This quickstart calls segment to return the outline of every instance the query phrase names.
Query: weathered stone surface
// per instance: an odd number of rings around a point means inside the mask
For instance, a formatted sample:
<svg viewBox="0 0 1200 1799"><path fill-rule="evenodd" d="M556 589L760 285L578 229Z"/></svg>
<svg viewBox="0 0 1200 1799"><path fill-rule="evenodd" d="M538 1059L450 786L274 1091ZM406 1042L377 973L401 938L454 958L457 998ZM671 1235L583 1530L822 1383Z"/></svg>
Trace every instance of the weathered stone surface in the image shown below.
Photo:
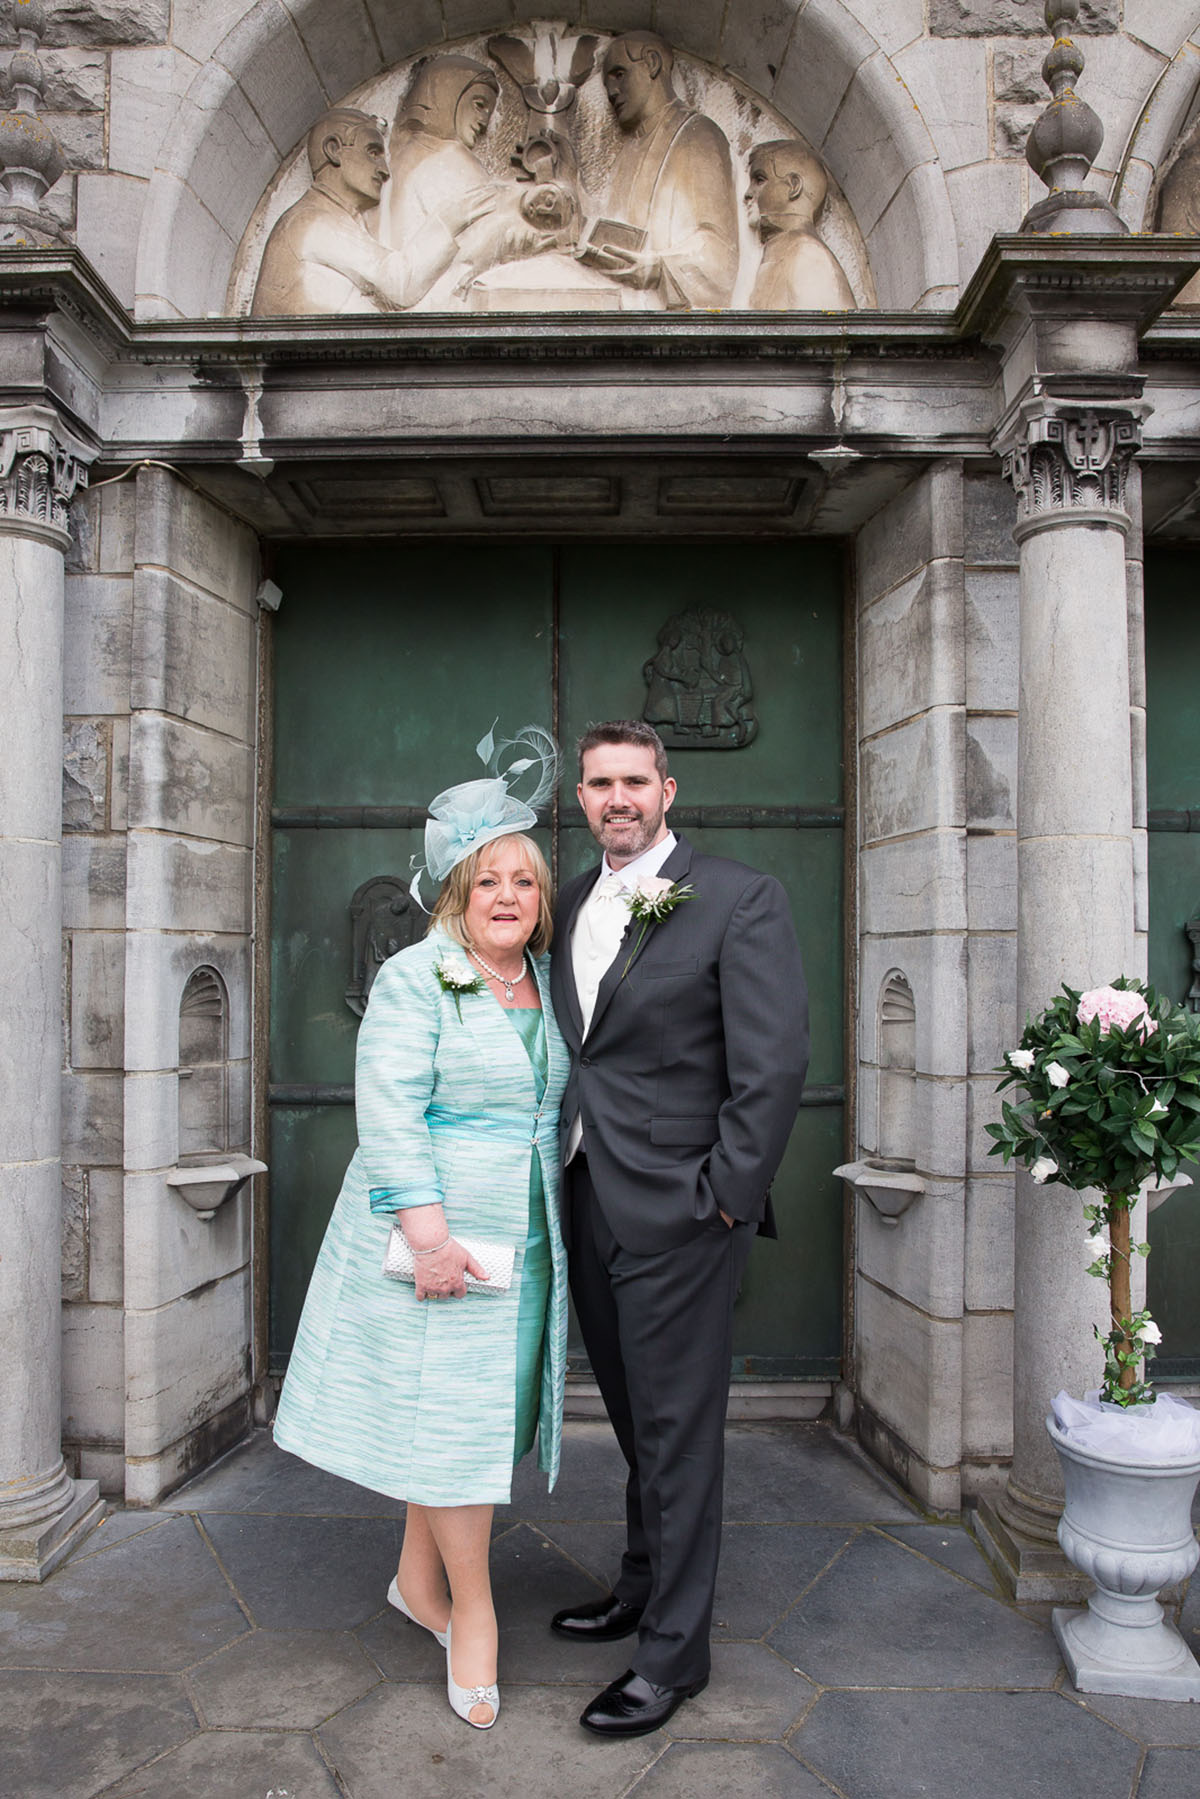
<svg viewBox="0 0 1200 1799"><path fill-rule="evenodd" d="M966 1183L965 1258L964 1304L969 1311L1004 1311L1011 1308L1013 1301L1013 1253L1014 1187L1012 1174L1002 1174L998 1157L992 1165L998 1173L988 1176L974 1175Z"/></svg>
<svg viewBox="0 0 1200 1799"><path fill-rule="evenodd" d="M1016 827L1017 723L1016 717L970 714L966 724L966 787L967 821L970 828L1006 829Z"/></svg>
<svg viewBox="0 0 1200 1799"><path fill-rule="evenodd" d="M43 41L46 46L115 45L166 41L171 0L55 0L55 4L47 8L47 24ZM8 10L0 23L0 43L13 44L16 40Z"/></svg>
<svg viewBox="0 0 1200 1799"><path fill-rule="evenodd" d="M175 831L190 836L249 846L254 830L253 751L225 736L152 713L136 713L131 722L129 827Z"/></svg>
<svg viewBox="0 0 1200 1799"><path fill-rule="evenodd" d="M967 922L967 841L961 829L949 828L914 839L902 839L863 848L859 861L862 930L874 934L897 934L927 930L963 930Z"/></svg>
<svg viewBox="0 0 1200 1799"><path fill-rule="evenodd" d="M64 830L102 830L106 827L110 740L106 726L87 719L66 721L64 729L62 822Z"/></svg>
<svg viewBox="0 0 1200 1799"><path fill-rule="evenodd" d="M178 1082L173 1072L132 1074L126 1077L124 1101L125 1165L127 1170L166 1169L178 1162Z"/></svg>
<svg viewBox="0 0 1200 1799"><path fill-rule="evenodd" d="M971 938L966 959L968 990L968 1066L971 1073L989 1072L999 1066L1005 1052L1015 1046L1019 1036L1016 1013L1016 933L977 934Z"/></svg>
<svg viewBox="0 0 1200 1799"><path fill-rule="evenodd" d="M136 520L136 487L134 481L127 477L99 489L96 494L100 510L100 539L97 567L101 573L131 575L133 568L134 533Z"/></svg>
<svg viewBox="0 0 1200 1799"><path fill-rule="evenodd" d="M195 1718L178 1678L137 1675L115 1680L110 1674L10 1672L0 1682L0 1702L5 1720L6 1779L11 1791L27 1797L54 1794L59 1799L81 1799L84 1793L104 1787L188 1737L195 1731Z"/></svg>
<svg viewBox="0 0 1200 1799"><path fill-rule="evenodd" d="M255 623L251 616L217 600L157 568L139 568L135 583L137 631L133 652L132 696L134 706L170 713L249 743L254 733Z"/></svg>
<svg viewBox="0 0 1200 1799"><path fill-rule="evenodd" d="M75 170L95 170L104 168L106 158L103 114L94 112L76 113L48 113L42 115L48 128L52 131L66 160L67 168Z"/></svg>
<svg viewBox="0 0 1200 1799"><path fill-rule="evenodd" d="M55 52L45 52L40 56L44 78L42 102L44 111L50 113L103 112L106 102L108 58L100 52L92 49L65 49ZM10 104L8 78L9 54L0 56L0 100L6 106Z"/></svg>
<svg viewBox="0 0 1200 1799"><path fill-rule="evenodd" d="M131 929L172 929L189 931L242 933L250 929L250 855L243 849L168 836L160 833L139 831L130 834L128 870L128 922Z"/></svg>
<svg viewBox="0 0 1200 1799"><path fill-rule="evenodd" d="M92 1165L119 1166L122 1159L123 1109L122 1079L120 1074L106 1071L68 1072L62 1076L62 1152L64 1161L73 1165Z"/></svg>
<svg viewBox="0 0 1200 1799"><path fill-rule="evenodd" d="M947 825L960 825L966 820L963 775L965 757L963 713L958 708L940 708L880 735L863 745L860 754L860 790L863 840L867 842Z"/></svg>
<svg viewBox="0 0 1200 1799"><path fill-rule="evenodd" d="M1012 1390L1009 1372L1012 1368L1013 1326L1011 1315L985 1314L963 1317L963 1455L978 1459L998 1457L1011 1453L1012 1427Z"/></svg>
<svg viewBox="0 0 1200 1799"><path fill-rule="evenodd" d="M305 5L302 0L282 0L325 91L335 100L379 72L379 49L366 9L361 3L335 9Z"/></svg>
<svg viewBox="0 0 1200 1799"><path fill-rule="evenodd" d="M127 1311L126 1335L128 1379L126 1452L131 1457L156 1457L247 1392L250 1331L250 1286L248 1272L240 1272L155 1311Z"/></svg>
<svg viewBox="0 0 1200 1799"><path fill-rule="evenodd" d="M249 614L253 611L258 562L254 533L229 518L227 514L179 482L164 470L144 469L137 476L138 515L136 541L137 563L160 566Z"/></svg>
<svg viewBox="0 0 1200 1799"><path fill-rule="evenodd" d="M877 48L869 32L843 13L842 28L835 32L815 28L807 10L801 13L774 84L772 100L815 145L822 145L857 69Z"/></svg>
<svg viewBox="0 0 1200 1799"><path fill-rule="evenodd" d="M125 1370L122 1310L117 1307L76 1304L63 1309L62 1417L64 1434L74 1439L107 1440L108 1445L121 1440L123 1425Z"/></svg>
<svg viewBox="0 0 1200 1799"><path fill-rule="evenodd" d="M315 1728L376 1685L381 1677L353 1636L338 1631L256 1631L228 1646L193 1672L190 1683L209 1725L244 1728L255 1725L300 1730Z"/></svg>
<svg viewBox="0 0 1200 1799"><path fill-rule="evenodd" d="M128 711L132 607L132 584L129 578L90 574L68 576L65 583L64 646L64 711L69 715L119 714Z"/></svg>
<svg viewBox="0 0 1200 1799"><path fill-rule="evenodd" d="M1194 0L1124 0L1124 27L1127 34L1168 55L1173 55L1188 37L1195 34L1197 23Z"/></svg>
<svg viewBox="0 0 1200 1799"><path fill-rule="evenodd" d="M62 1297L64 1301L85 1300L88 1296L88 1178L86 1169L73 1167L62 1169Z"/></svg>
<svg viewBox="0 0 1200 1799"><path fill-rule="evenodd" d="M217 1210L211 1221L202 1221L181 1197L167 1186L161 1172L127 1174L125 1201L125 1299L129 1307L150 1308L169 1304L206 1283L225 1278L247 1265L250 1251L250 1197L247 1189Z"/></svg>
<svg viewBox="0 0 1200 1799"><path fill-rule="evenodd" d="M1044 0L930 0L929 25L933 36L964 36L1047 35L1044 12ZM1120 0L1082 0L1077 30L1081 36L1097 32L1115 32L1120 26Z"/></svg>
<svg viewBox="0 0 1200 1799"><path fill-rule="evenodd" d="M856 1311L860 1391L865 1402L929 1468L949 1468L958 1462L961 1443L961 1323L931 1319L897 1297L860 1281Z"/></svg>
<svg viewBox="0 0 1200 1799"><path fill-rule="evenodd" d="M1025 106L1013 105L998 105L996 109L996 152L998 156L1012 158L1023 157L1030 132L1044 109L1043 105L1035 104Z"/></svg>
<svg viewBox="0 0 1200 1799"><path fill-rule="evenodd" d="M963 1225L964 1213L962 1185L930 1183L928 1190L916 1200L897 1225L884 1224L867 1199L859 1207L858 1266L867 1278L927 1313L943 1318L957 1317L962 1309Z"/></svg>
<svg viewBox="0 0 1200 1799"><path fill-rule="evenodd" d="M69 834L64 838L62 864L63 894L63 923L65 929L119 929L124 921L125 869L125 846L122 838Z"/></svg>
<svg viewBox="0 0 1200 1799"><path fill-rule="evenodd" d="M171 40L175 46L200 63L205 62L228 31L252 8L253 0L175 0L172 7Z"/></svg>
<svg viewBox="0 0 1200 1799"><path fill-rule="evenodd" d="M941 559L928 565L862 611L859 636L860 730L865 737L933 706L962 704L965 690L962 569L958 560Z"/></svg>
<svg viewBox="0 0 1200 1799"><path fill-rule="evenodd" d="M120 1068L123 1063L124 1031L125 938L122 932L77 931L71 939L70 980L69 1055L72 1068Z"/></svg>
<svg viewBox="0 0 1200 1799"><path fill-rule="evenodd" d="M964 288L975 273L994 235L1016 230L1025 210L1021 168L1012 163L992 161L949 172L947 179L947 188L954 211L959 250L960 283Z"/></svg>
<svg viewBox="0 0 1200 1799"><path fill-rule="evenodd" d="M1016 711L1019 692L1019 580L1015 570L968 570L965 587L966 703L973 711Z"/></svg>
<svg viewBox="0 0 1200 1799"><path fill-rule="evenodd" d="M88 1297L95 1303L121 1303L124 1287L124 1176L120 1169L93 1168L87 1171L88 1189Z"/></svg>
<svg viewBox="0 0 1200 1799"><path fill-rule="evenodd" d="M963 555L963 482L960 464L947 461L919 478L866 525L857 540L856 555L859 594L864 602L873 599L935 559Z"/></svg>
<svg viewBox="0 0 1200 1799"><path fill-rule="evenodd" d="M986 161L989 153L986 109L982 101L986 91L986 53L984 44L971 38L958 41L923 37L894 58L896 69L910 91L936 147L942 168L948 170Z"/></svg>
<svg viewBox="0 0 1200 1799"><path fill-rule="evenodd" d="M159 149L177 111L180 97L197 73L197 65L172 47L156 45L152 48L118 51L112 55L112 99L109 118L109 167L116 172L149 178L159 159Z"/></svg>
<svg viewBox="0 0 1200 1799"><path fill-rule="evenodd" d="M83 172L78 177L79 222L77 240L80 249L120 300L131 309L134 301L137 250L146 190L144 182L120 175Z"/></svg>
<svg viewBox="0 0 1200 1799"><path fill-rule="evenodd" d="M997 44L993 56L993 82L995 99L999 102L1011 102L1045 105L1048 91L1041 72L1045 51L1038 45L1013 45Z"/></svg>

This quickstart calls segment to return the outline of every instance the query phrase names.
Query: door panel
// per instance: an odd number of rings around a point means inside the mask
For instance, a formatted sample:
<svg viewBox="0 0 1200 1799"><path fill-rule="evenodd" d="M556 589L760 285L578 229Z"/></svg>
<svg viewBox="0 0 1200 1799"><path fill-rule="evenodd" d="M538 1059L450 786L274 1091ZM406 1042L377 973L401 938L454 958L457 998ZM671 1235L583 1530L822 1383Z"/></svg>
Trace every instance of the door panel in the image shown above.
<svg viewBox="0 0 1200 1799"><path fill-rule="evenodd" d="M1197 682L1200 669L1200 612L1195 599L1196 554L1192 548L1146 552L1147 751L1149 895L1149 981L1176 1002L1184 1001L1193 982L1193 948L1186 934L1187 923L1200 918L1200 708L1197 704ZM1148 1302L1165 1338L1153 1371L1168 1377L1196 1378L1200 1369L1200 1169L1188 1164L1195 1185L1177 1191L1150 1216L1149 1235L1153 1251L1147 1266Z"/></svg>
<svg viewBox="0 0 1200 1799"><path fill-rule="evenodd" d="M836 1373L840 1341L842 1194L829 1172L842 1158L842 969L841 570L839 553L825 545L476 546L402 545L289 549L276 569L286 599L275 623L275 760L270 1055L272 1207L272 1356L276 1368L285 1363L314 1257L354 1141L352 1083L358 1017L347 1001L353 955L349 901L376 875L408 877L410 858L421 850L424 809L437 788L474 775L473 746L498 713L502 729L558 718L565 759L557 814L538 835L563 879L597 860L575 798L574 740L595 718L640 715L648 695L643 669L659 649L659 632L674 615L698 610L710 616L736 678L683 705L712 724L704 747L671 748L679 824L699 849L740 859L777 876L788 890L810 976L814 1051L809 1091L773 1193L783 1241L756 1245L735 1316L735 1370L748 1378ZM707 747L733 712L727 693L736 693L747 741L736 750ZM396 897L398 941L421 934L425 919Z"/></svg>

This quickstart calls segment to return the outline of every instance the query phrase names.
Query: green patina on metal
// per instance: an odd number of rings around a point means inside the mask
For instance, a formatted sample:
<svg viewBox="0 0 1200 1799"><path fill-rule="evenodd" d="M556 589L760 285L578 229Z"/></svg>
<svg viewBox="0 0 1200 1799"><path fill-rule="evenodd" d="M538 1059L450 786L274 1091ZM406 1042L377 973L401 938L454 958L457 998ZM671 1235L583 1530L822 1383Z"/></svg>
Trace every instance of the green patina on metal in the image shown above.
<svg viewBox="0 0 1200 1799"><path fill-rule="evenodd" d="M539 835L562 881L596 858L575 801L572 741L595 719L641 715L648 691L643 670L665 616L705 607L736 615L752 683L756 733L732 753L672 749L681 794L675 816L701 849L738 858L778 876L790 892L810 978L814 1051L809 1092L774 1190L782 1240L756 1247L736 1312L735 1371L746 1378L828 1377L838 1372L841 1332L843 1192L830 1173L843 1155L843 991L842 564L839 546L817 543L588 545L399 543L294 548L280 553L275 576L287 597L276 619L270 1051L273 1363L285 1362L317 1248L354 1141L352 1089L358 1017L347 1002L353 956L349 901L373 875L406 875L421 844L426 802L441 788L474 772L473 746L498 712L504 728L554 721L567 752L559 797ZM400 932L422 926L399 915Z"/></svg>
<svg viewBox="0 0 1200 1799"><path fill-rule="evenodd" d="M1200 609L1196 602L1196 552L1194 546L1146 551L1147 798L1149 810L1149 982L1176 1002L1184 1002L1194 981L1193 948L1186 931L1189 921L1200 919L1200 710L1196 697L1200 672ZM1154 1249L1147 1265L1149 1306L1165 1337L1154 1366L1156 1377L1196 1378L1200 1369L1200 1176L1190 1169L1197 1184L1176 1192L1151 1214L1148 1234Z"/></svg>

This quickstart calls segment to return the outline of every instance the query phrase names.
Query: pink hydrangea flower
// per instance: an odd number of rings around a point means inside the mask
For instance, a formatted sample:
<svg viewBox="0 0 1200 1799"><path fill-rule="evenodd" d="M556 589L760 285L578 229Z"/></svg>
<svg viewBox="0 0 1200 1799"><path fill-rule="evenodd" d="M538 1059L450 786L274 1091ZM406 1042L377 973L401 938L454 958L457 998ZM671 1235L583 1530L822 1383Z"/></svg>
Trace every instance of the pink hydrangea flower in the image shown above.
<svg viewBox="0 0 1200 1799"><path fill-rule="evenodd" d="M1078 1006L1078 1017L1081 1024L1098 1018L1103 1034L1115 1027L1123 1030L1140 1020L1139 1035L1143 1040L1157 1028L1157 1022L1150 1014L1145 1000L1139 993L1105 986L1081 994Z"/></svg>

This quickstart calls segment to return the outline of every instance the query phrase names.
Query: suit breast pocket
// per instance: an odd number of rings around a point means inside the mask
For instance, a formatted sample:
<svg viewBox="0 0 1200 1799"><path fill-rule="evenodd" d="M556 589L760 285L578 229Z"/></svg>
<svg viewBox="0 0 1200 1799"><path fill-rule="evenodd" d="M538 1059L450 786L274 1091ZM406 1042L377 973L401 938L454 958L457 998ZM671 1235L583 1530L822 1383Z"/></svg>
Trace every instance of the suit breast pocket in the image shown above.
<svg viewBox="0 0 1200 1799"><path fill-rule="evenodd" d="M648 980L684 977L698 972L699 960L698 956L693 956L657 962L652 965L643 965L640 969L643 978Z"/></svg>

